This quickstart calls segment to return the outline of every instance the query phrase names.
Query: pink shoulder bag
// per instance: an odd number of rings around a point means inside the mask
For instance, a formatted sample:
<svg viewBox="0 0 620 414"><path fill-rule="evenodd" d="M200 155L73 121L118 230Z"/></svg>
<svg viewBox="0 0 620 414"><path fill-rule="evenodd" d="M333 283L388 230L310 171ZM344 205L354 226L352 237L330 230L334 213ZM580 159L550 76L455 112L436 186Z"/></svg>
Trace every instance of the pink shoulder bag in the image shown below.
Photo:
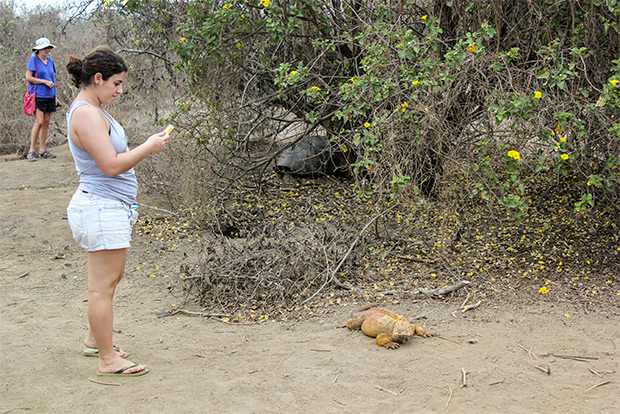
<svg viewBox="0 0 620 414"><path fill-rule="evenodd" d="M35 97L36 89L36 84L34 84L33 94L29 94L29 86L24 96L24 101L23 105L24 113L29 116L34 116L36 109ZM35 73L35 77L37 76L38 68L38 59L37 57Z"/></svg>

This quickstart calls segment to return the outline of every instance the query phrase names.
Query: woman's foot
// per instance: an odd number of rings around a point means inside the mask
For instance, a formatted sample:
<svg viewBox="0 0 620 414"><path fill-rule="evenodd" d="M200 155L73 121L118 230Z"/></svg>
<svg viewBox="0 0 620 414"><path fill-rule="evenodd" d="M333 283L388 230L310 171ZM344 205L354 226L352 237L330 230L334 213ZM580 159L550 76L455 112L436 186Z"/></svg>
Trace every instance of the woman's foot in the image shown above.
<svg viewBox="0 0 620 414"><path fill-rule="evenodd" d="M100 359L98 364L97 375L104 376L138 376L146 374L149 370L145 364L137 364L120 358L107 365L103 366L102 360Z"/></svg>
<svg viewBox="0 0 620 414"><path fill-rule="evenodd" d="M97 357L99 356L99 352L97 348L94 348L86 347L82 353L86 356L93 357ZM121 358L125 358L129 356L129 353L126 352L122 350L117 346L114 346L114 349L118 354Z"/></svg>
<svg viewBox="0 0 620 414"><path fill-rule="evenodd" d="M46 150L42 152L39 152L39 158L56 158L56 155L53 154Z"/></svg>
<svg viewBox="0 0 620 414"><path fill-rule="evenodd" d="M96 343L86 338L84 341L85 348L83 354L86 356L98 357L99 355L98 349ZM126 358L129 354L118 347L118 346L114 345L114 348L120 358Z"/></svg>
<svg viewBox="0 0 620 414"><path fill-rule="evenodd" d="M33 151L29 151L27 155L27 159L30 163L31 162L37 161L37 154Z"/></svg>

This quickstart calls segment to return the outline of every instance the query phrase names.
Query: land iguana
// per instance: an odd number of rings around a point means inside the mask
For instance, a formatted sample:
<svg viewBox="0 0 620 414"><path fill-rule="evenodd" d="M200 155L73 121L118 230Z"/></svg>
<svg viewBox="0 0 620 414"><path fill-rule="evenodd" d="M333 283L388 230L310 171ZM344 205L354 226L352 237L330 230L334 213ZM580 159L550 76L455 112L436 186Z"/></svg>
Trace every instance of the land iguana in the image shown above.
<svg viewBox="0 0 620 414"><path fill-rule="evenodd" d="M365 335L376 338L376 343L380 346L390 349L398 349L400 344L406 343L412 336L417 335L424 337L434 336L435 334L426 331L420 327L412 324L402 317L383 309L373 307L377 304L371 304L360 307L351 313L351 318L346 322L345 326L351 329L357 330L361 329Z"/></svg>

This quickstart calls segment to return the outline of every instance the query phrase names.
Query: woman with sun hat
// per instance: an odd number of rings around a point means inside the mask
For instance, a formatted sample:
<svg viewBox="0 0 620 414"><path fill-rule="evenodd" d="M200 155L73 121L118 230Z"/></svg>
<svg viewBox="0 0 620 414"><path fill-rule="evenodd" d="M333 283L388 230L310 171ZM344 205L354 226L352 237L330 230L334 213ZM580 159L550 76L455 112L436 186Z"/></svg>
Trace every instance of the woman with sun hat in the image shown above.
<svg viewBox="0 0 620 414"><path fill-rule="evenodd" d="M55 155L46 150L46 144L51 115L59 105L56 95L56 80L55 78L56 70L54 62L49 55L50 52L55 46L51 44L48 38L43 37L36 40L33 50L34 52L28 63L25 79L29 82L29 92L35 95L35 99L36 107L34 124L31 131L30 146L27 156L28 161L37 161L38 158L55 158ZM38 151L36 149L38 141Z"/></svg>

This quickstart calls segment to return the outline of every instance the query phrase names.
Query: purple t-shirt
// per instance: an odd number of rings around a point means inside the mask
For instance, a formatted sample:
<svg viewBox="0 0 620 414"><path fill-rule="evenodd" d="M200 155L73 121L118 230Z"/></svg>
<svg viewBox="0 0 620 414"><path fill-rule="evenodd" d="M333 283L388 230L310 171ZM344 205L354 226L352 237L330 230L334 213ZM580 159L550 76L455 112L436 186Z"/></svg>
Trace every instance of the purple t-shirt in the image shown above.
<svg viewBox="0 0 620 414"><path fill-rule="evenodd" d="M44 64L37 54L33 54L28 62L27 71L32 71L35 78L47 80L56 83L55 77L56 69L53 61L48 55L47 60L47 64ZM36 84L36 89L35 98L54 98L56 95L56 87L50 88L44 84ZM35 84L29 83L29 93L34 93Z"/></svg>

